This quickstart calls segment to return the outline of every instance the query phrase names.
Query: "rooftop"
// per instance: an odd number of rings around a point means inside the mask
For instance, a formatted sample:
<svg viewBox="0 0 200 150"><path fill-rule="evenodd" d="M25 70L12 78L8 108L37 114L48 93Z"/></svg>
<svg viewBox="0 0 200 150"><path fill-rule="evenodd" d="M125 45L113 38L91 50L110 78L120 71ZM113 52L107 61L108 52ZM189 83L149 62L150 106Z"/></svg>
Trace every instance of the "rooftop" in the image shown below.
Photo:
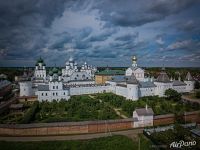
<svg viewBox="0 0 200 150"><path fill-rule="evenodd" d="M156 85L152 82L148 81L146 82L139 82L139 86L142 88L156 87Z"/></svg>
<svg viewBox="0 0 200 150"><path fill-rule="evenodd" d="M183 82L178 80L174 80L173 82L173 86L183 86L187 84Z"/></svg>
<svg viewBox="0 0 200 150"><path fill-rule="evenodd" d="M111 75L109 76L116 75L124 75L125 73L125 71L121 70L112 70L106 69L106 70L96 73L96 75L109 75L107 76Z"/></svg>
<svg viewBox="0 0 200 150"><path fill-rule="evenodd" d="M154 113L152 109L153 108L138 108L140 109L135 109L135 110L139 117L140 116L150 116L154 115Z"/></svg>
<svg viewBox="0 0 200 150"><path fill-rule="evenodd" d="M193 81L193 77L191 75L189 71L186 76L186 79L184 80L189 81Z"/></svg>
<svg viewBox="0 0 200 150"><path fill-rule="evenodd" d="M171 82L166 72L165 71L161 71L160 75L158 76L156 81L158 82L162 82L167 83Z"/></svg>
<svg viewBox="0 0 200 150"><path fill-rule="evenodd" d="M127 83L128 84L138 84L138 80L136 78L134 74L133 74L128 78Z"/></svg>

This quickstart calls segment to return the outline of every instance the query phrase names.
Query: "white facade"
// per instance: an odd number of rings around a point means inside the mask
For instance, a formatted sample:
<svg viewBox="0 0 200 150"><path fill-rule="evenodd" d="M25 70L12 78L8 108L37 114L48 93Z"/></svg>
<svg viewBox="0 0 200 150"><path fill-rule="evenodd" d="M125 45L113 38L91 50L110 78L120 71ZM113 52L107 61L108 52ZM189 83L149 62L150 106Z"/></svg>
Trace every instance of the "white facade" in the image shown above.
<svg viewBox="0 0 200 150"><path fill-rule="evenodd" d="M82 64L80 71L78 68L78 65L74 60L72 57L66 62L66 66L63 70L62 68L62 77L64 82L66 82L76 80L90 80L94 79L94 75L96 71L96 68L89 65L85 62L83 66Z"/></svg>
<svg viewBox="0 0 200 150"><path fill-rule="evenodd" d="M32 96L34 94L33 91L32 86L32 82L30 81L21 81L20 83L19 81L20 89L20 96Z"/></svg>
<svg viewBox="0 0 200 150"><path fill-rule="evenodd" d="M147 108L147 105L146 108L135 109L135 111L133 113L134 123L134 127L142 127L153 126L153 116L154 114L151 108Z"/></svg>
<svg viewBox="0 0 200 150"><path fill-rule="evenodd" d="M38 60L35 66L34 77L37 81L38 78L40 80L41 79L45 80L46 78L46 66L42 58L38 59Z"/></svg>
<svg viewBox="0 0 200 150"><path fill-rule="evenodd" d="M142 81L144 81L144 70L141 68L137 67L137 58L134 56L133 55L132 62L132 66L130 67L126 70L126 74L124 75L129 76L131 76L133 73L134 75L135 76L137 80Z"/></svg>
<svg viewBox="0 0 200 150"><path fill-rule="evenodd" d="M170 88L175 90L181 93L184 92L191 92L194 88L194 82L189 72L184 81L176 80L170 80L166 72L163 69L160 74L156 80L144 77L144 70L138 67L136 61L136 57L133 57L133 62L132 67L128 68L126 72L125 76L115 76L109 81L107 81L105 85L96 85L94 81L91 80L94 73L95 69L85 63L81 68L79 72L77 66L71 57L67 63L66 68L62 70L62 72L55 68L52 69L46 79L39 82L37 80L27 81L20 82L20 96L30 96L37 95L39 101L45 100L52 101L53 99L57 100L64 99L68 100L71 95L77 95L98 93L111 92L117 95L119 95L131 100L137 100L141 97L146 96L152 96L157 95L161 97L164 96L165 91ZM44 64L43 60L39 60L37 63L34 76L38 75L46 77L46 72L45 65L41 65L41 63ZM39 66L42 67L43 73L39 72L40 71Z"/></svg>

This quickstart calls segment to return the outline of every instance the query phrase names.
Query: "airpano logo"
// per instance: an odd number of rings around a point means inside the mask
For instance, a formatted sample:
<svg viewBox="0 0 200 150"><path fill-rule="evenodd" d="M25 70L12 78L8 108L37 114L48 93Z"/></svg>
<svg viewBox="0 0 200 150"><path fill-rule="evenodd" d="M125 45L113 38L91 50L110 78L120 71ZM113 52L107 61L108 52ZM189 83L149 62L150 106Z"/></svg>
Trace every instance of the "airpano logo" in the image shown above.
<svg viewBox="0 0 200 150"><path fill-rule="evenodd" d="M180 142L173 142L170 144L170 148L180 148L187 147L191 147L196 145L196 141L186 141L186 142L182 140L178 141Z"/></svg>

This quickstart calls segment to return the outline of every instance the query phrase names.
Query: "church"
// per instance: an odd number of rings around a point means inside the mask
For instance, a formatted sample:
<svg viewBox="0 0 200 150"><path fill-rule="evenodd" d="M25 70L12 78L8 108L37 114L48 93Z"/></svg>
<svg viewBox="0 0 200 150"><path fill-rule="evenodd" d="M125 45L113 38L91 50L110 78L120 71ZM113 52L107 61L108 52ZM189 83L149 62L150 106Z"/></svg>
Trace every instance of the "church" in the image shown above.
<svg viewBox="0 0 200 150"><path fill-rule="evenodd" d="M156 80L152 77L145 77L145 70L137 66L137 60L136 56L132 56L132 65L126 70L124 75L119 75L111 77L105 84L97 84L94 79L97 69L94 67L85 63L79 67L72 57L66 62L65 67L61 70L55 67L47 73L46 69L46 65L41 57L36 63L34 72L34 76L25 80L19 81L20 89L20 96L37 96L38 101L46 101L59 100L63 99L67 100L73 95L78 95L100 93L111 92L117 95L120 95L128 99L135 101L139 99L139 97L152 96L156 95L162 97L167 89L171 88L181 93L187 92L191 92L194 88L194 81L189 71L184 81L178 80L171 80L163 68Z"/></svg>

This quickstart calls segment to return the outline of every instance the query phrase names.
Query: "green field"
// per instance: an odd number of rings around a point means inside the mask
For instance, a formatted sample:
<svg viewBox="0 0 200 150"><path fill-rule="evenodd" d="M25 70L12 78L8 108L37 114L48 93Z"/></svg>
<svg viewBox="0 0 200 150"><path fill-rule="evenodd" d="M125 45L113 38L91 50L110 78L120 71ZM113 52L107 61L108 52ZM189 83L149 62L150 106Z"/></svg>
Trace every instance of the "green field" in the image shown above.
<svg viewBox="0 0 200 150"><path fill-rule="evenodd" d="M125 137L126 136L115 135L115 136L99 138L90 140L64 141L57 141L37 142L9 142L1 141L0 144L0 148L3 150L137 150L138 148L138 141L133 141L129 138ZM141 150L146 150L151 148L151 142L145 138L141 134L140 139L140 146Z"/></svg>
<svg viewBox="0 0 200 150"><path fill-rule="evenodd" d="M110 93L105 93L101 94L96 94L94 98L99 99L103 101L116 108L120 108L122 112L123 114L123 112L129 117L133 116L132 115L132 112L137 108L144 108L147 103L149 108L150 107L151 107L156 115L172 113L175 114L180 114L184 112L185 111L189 111L200 110L200 105L196 104L189 103L185 104L180 101L174 101L173 99L169 99L162 97L155 96L141 97L138 101L126 100L124 97L120 96Z"/></svg>

